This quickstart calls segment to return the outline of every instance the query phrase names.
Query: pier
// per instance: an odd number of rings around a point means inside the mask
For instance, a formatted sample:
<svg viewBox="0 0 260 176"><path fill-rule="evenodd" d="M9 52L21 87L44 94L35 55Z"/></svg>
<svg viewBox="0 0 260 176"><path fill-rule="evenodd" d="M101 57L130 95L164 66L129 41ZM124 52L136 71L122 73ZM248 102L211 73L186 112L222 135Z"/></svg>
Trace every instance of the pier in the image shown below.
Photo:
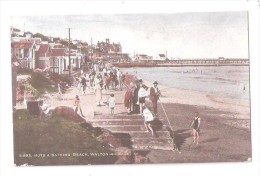
<svg viewBox="0 0 260 176"><path fill-rule="evenodd" d="M113 63L114 66L121 67L177 67L196 66L249 66L249 59L180 59L176 60L149 60L141 61L127 62L123 62Z"/></svg>

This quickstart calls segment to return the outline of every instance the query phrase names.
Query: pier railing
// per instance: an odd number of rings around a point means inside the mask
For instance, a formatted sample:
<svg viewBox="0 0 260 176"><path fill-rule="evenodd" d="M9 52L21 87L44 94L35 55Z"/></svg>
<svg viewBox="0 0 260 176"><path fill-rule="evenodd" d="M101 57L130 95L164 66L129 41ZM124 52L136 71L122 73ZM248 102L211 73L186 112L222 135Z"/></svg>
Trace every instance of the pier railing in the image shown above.
<svg viewBox="0 0 260 176"><path fill-rule="evenodd" d="M173 67L192 66L248 66L249 64L249 59L204 59L184 59L180 60L151 60L141 61L129 62L125 62L113 63L113 65L120 67Z"/></svg>

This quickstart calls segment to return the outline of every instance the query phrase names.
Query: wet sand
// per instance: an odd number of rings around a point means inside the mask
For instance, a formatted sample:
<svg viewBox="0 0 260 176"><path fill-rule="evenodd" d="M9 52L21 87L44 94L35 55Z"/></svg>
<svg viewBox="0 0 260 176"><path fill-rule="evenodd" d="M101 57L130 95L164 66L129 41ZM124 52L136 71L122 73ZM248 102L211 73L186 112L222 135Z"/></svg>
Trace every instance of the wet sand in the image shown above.
<svg viewBox="0 0 260 176"><path fill-rule="evenodd" d="M194 91L171 88L160 86L162 95L158 103L159 111L159 115L164 118L168 117L175 135L175 142L182 153L174 152L154 150L148 153L147 155L152 161L156 161L156 163L169 163L210 162L241 162L251 160L252 153L251 148L250 119L250 108L249 101L229 98L212 95L208 95L202 92L198 92ZM194 144L190 125L196 111L199 112L199 116L201 117L201 127L199 143L198 145ZM151 86L151 83L145 81L145 84ZM165 109L166 114L164 113L163 108Z"/></svg>

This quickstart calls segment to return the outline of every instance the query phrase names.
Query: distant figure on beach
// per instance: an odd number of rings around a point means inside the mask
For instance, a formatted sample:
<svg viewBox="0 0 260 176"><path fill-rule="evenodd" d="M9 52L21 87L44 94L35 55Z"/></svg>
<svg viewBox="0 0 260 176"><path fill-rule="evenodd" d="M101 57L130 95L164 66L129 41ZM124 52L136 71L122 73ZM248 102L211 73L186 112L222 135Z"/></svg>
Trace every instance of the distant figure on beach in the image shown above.
<svg viewBox="0 0 260 176"><path fill-rule="evenodd" d="M144 118L144 125L146 129L146 132L151 132L152 134L152 136L156 136L157 137L156 133L155 132L155 131L152 126L152 122L154 121L154 117L150 110L145 106L142 107L143 111L142 115Z"/></svg>
<svg viewBox="0 0 260 176"><path fill-rule="evenodd" d="M80 110L81 116L84 117L83 112L82 114L82 110L80 104L80 100L78 95L76 95L76 97L74 99L74 109L75 107L74 112L74 116L78 115L77 114L77 111Z"/></svg>
<svg viewBox="0 0 260 176"><path fill-rule="evenodd" d="M97 106L101 106L100 101L101 103L102 95L102 81L100 80L97 84L95 88L96 103Z"/></svg>
<svg viewBox="0 0 260 176"><path fill-rule="evenodd" d="M110 112L112 116L114 114L115 102L115 97L113 93L109 95L111 96L110 97L108 101L108 105L111 111L112 112Z"/></svg>
<svg viewBox="0 0 260 176"><path fill-rule="evenodd" d="M199 115L198 112L195 112L195 116L190 126L193 130L193 143L199 144L199 139L200 123L201 121L199 116L197 115Z"/></svg>
<svg viewBox="0 0 260 176"><path fill-rule="evenodd" d="M243 92L247 91L246 90L246 88L244 83Z"/></svg>
<svg viewBox="0 0 260 176"><path fill-rule="evenodd" d="M153 84L153 87L150 88L150 100L152 101L153 109L154 114L157 115L157 103L159 99L160 91L158 87L158 83L156 80Z"/></svg>

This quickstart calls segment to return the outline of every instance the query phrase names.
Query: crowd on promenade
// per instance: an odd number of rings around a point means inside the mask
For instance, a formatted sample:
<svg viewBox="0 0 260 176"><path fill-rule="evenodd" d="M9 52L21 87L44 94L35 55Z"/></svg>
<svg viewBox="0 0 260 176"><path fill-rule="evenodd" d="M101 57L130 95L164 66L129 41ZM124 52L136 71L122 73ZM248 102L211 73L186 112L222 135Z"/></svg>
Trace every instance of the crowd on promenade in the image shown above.
<svg viewBox="0 0 260 176"><path fill-rule="evenodd" d="M102 62L97 63L91 63L86 71L82 70L75 78L75 85L78 91L77 95L75 97L74 101L74 105L75 115L77 115L79 109L82 117L84 116L80 106L80 100L79 96L86 94L86 89L91 90L95 95L95 105L100 107L105 104L110 110L111 115L114 115L114 111L116 107L115 99L116 100L115 94L111 93L108 99L104 100L103 94L104 90L115 90L124 91L124 105L126 109L128 115L135 114L142 116L144 119L144 125L146 129L146 132L151 132L153 136L156 136L156 133L153 128L152 125L154 121L158 116L158 103L161 92L160 92L157 81L154 81L152 86L150 87L144 84L143 80L132 75L127 73L123 73L119 68L113 66ZM196 121L194 128L194 136L197 136L200 123ZM151 107L147 105L151 103ZM198 138L194 139L194 142ZM196 114L197 119L198 114Z"/></svg>

